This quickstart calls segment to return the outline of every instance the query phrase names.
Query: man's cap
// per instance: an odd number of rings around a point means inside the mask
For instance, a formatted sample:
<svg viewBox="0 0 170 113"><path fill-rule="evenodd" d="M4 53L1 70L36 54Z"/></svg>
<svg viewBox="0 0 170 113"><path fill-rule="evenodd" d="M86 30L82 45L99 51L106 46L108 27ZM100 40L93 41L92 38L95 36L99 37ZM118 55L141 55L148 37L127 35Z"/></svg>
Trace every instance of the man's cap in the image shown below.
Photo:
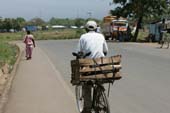
<svg viewBox="0 0 170 113"><path fill-rule="evenodd" d="M85 26L87 29L91 31L97 29L97 23L95 21L91 20L87 22Z"/></svg>

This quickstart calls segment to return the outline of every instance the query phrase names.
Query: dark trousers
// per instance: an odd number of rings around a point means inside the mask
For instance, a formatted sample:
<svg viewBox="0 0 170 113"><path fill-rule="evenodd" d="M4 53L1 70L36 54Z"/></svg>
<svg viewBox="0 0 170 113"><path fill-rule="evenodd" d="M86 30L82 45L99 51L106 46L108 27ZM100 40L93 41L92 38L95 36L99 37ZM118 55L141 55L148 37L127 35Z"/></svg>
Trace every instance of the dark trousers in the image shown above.
<svg viewBox="0 0 170 113"><path fill-rule="evenodd" d="M82 112L83 113L91 113L92 100L91 89L92 91L91 86L92 85L84 85L83 88L84 102L84 108Z"/></svg>

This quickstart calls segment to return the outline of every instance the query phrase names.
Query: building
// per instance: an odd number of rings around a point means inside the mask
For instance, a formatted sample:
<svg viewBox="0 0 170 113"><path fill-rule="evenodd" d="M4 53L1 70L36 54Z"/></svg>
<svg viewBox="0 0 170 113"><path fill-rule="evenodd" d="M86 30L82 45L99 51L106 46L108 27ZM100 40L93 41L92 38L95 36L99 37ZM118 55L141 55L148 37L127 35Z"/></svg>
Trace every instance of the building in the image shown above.
<svg viewBox="0 0 170 113"><path fill-rule="evenodd" d="M27 25L26 27L25 25L25 30L28 31L28 30L31 31L37 31L37 26L31 25Z"/></svg>

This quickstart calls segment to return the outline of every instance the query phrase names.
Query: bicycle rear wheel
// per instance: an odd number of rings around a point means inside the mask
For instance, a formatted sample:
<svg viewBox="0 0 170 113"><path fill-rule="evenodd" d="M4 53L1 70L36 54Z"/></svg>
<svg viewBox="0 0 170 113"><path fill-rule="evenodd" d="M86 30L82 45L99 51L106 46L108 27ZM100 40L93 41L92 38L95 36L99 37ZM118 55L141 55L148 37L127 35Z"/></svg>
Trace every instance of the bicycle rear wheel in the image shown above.
<svg viewBox="0 0 170 113"><path fill-rule="evenodd" d="M75 87L76 99L76 100L79 112L81 113L83 111L84 105L84 99L83 94L82 85L78 85Z"/></svg>
<svg viewBox="0 0 170 113"><path fill-rule="evenodd" d="M104 91L100 88L97 88L97 91L95 93L97 94L93 95L96 97L94 97L93 110L94 108L93 113L110 113L110 109L108 101Z"/></svg>

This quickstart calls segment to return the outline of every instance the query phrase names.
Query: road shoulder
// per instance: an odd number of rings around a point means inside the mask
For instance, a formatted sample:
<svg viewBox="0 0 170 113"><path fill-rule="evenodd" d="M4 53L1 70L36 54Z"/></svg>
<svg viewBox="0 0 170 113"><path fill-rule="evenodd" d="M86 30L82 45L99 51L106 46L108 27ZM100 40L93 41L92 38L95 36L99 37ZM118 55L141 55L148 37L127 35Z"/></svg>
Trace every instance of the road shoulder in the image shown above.
<svg viewBox="0 0 170 113"><path fill-rule="evenodd" d="M14 80L12 86L12 88L9 95L9 99L5 109L5 113L57 113L77 113L77 111L75 103L74 96L69 88L63 80L60 74L55 68L52 63L49 59L47 55L38 47L36 47L33 52L33 58L30 60L25 60L24 55L22 55L20 64L16 74L17 75Z"/></svg>

